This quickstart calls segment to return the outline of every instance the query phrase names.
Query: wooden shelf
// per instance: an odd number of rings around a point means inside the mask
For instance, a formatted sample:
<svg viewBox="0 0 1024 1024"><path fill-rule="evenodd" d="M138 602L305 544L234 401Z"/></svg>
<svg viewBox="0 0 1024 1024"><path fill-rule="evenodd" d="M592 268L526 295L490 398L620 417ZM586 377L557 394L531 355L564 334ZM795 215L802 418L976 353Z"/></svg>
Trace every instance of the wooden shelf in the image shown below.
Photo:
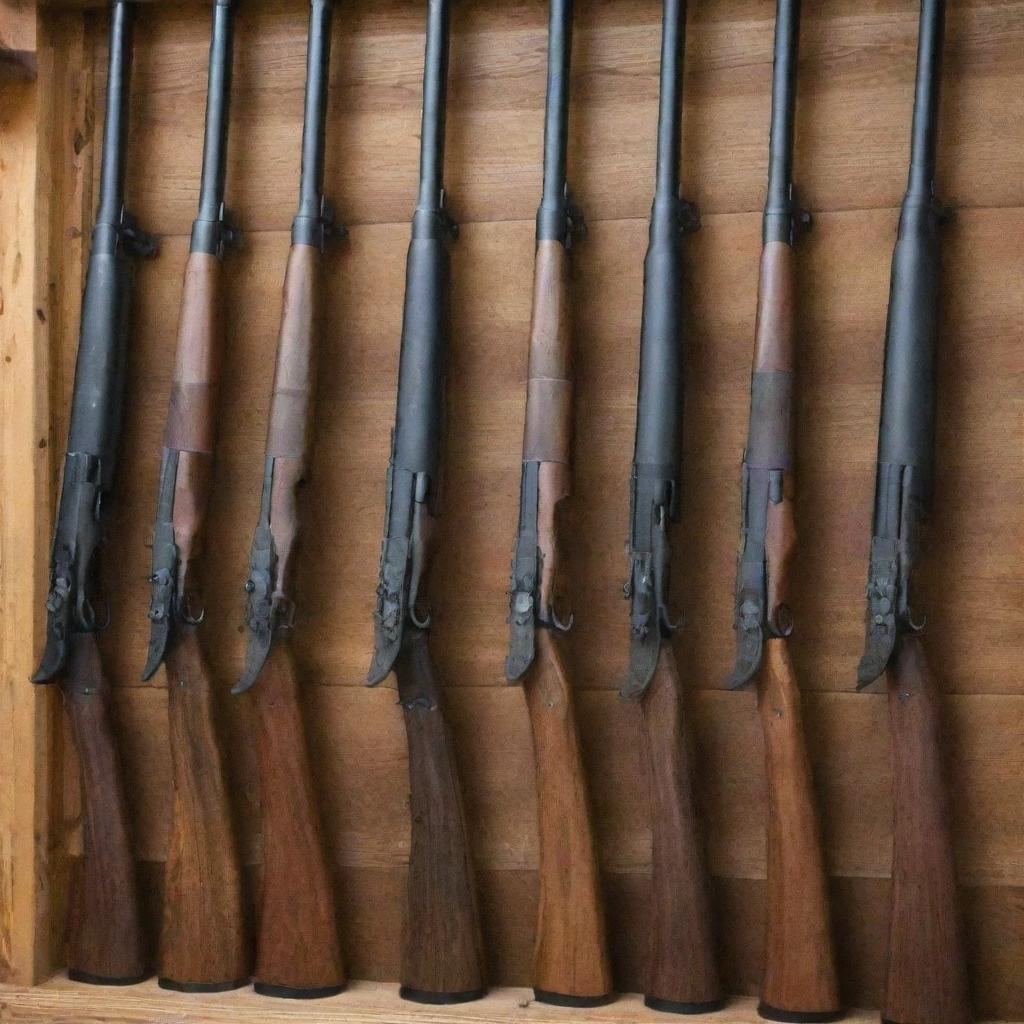
<svg viewBox="0 0 1024 1024"><path fill-rule="evenodd" d="M501 987L482 1000L457 1006L431 1007L400 1000L396 985L357 981L342 995L313 1002L276 1000L257 995L250 989L207 996L187 995L161 990L153 980L127 989L91 988L60 977L33 989L0 989L0 1019L6 1022L102 1021L107 1024L165 1024L200 1021L206 1024L230 1024L258 1019L266 1024L316 1020L325 1024L343 1021L347 1024L445 1024L452 1021L471 1021L475 1024L503 1024L522 1021L537 1024L612 1022L619 1024L679 1020L695 1024L753 1024L760 1021L753 998L737 998L719 1013L681 1018L647 1009L638 995L626 995L601 1008L568 1010L535 1002L529 989ZM850 1024L876 1024L877 1013L856 1010L844 1019Z"/></svg>

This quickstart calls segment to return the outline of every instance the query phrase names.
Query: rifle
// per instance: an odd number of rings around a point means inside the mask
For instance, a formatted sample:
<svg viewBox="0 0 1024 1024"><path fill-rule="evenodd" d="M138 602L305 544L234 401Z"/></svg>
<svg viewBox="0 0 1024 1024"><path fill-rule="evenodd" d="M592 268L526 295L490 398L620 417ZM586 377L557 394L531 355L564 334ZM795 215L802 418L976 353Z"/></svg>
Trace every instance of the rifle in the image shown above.
<svg viewBox="0 0 1024 1024"><path fill-rule="evenodd" d="M327 98L334 0L311 0L299 210L293 222L266 451L260 516L252 546L246 619L247 653L244 674L232 692L239 695L254 687L259 730L263 863L262 899L254 987L258 993L289 998L319 998L343 990L345 975L336 920L333 885L325 850L299 700L297 675L290 643L296 606L291 596L298 536L298 493L307 475L315 385L315 350L321 316L320 259L330 238L338 232L323 192Z"/></svg>
<svg viewBox="0 0 1024 1024"><path fill-rule="evenodd" d="M220 264L226 247L240 242L239 232L229 226L224 201L232 52L233 12L231 0L217 0L214 5L202 177L198 215L192 229L190 253L186 267L174 381L170 399L162 459L153 550L150 645L143 680L149 680L166 661L174 794L160 947L159 984L164 988L193 992L224 991L248 983L250 959L242 899L240 867L231 824L231 811L214 719L213 684L197 630L203 618L196 577L211 486L220 349L222 345Z"/></svg>
<svg viewBox="0 0 1024 1024"><path fill-rule="evenodd" d="M887 973L883 1018L901 1024L926 1020L935 1024L965 1024L972 1019L957 897L955 866L940 743L938 686L930 671L920 636L925 621L914 609L913 576L932 499L936 405L936 358L941 260L939 229L948 216L933 194L945 10L944 0L922 0L909 178L893 257L886 337L874 513L867 593L866 649L858 669L858 690L887 673L894 775L893 855Z"/></svg>
<svg viewBox="0 0 1024 1024"><path fill-rule="evenodd" d="M566 1006L597 1006L611 1001L612 983L598 865L572 692L557 636L570 628L572 617L561 617L555 607L561 560L555 513L571 491L572 393L569 252L574 239L585 233L583 218L572 202L566 178L573 0L552 0L550 7L549 50L543 195L538 214L533 317L530 351L519 524L512 565L509 657L505 667L509 681L523 681L531 723L537 776L540 852L540 896L534 955L534 990L537 1001Z"/></svg>
<svg viewBox="0 0 1024 1024"><path fill-rule="evenodd" d="M728 684L735 689L757 679L758 706L764 733L769 802L768 827L768 911L760 1015L775 1020L829 1021L841 1017L832 943L828 890L810 765L803 731L800 694L787 644L794 625L787 601L796 542L794 515L793 393L797 278L794 243L811 219L798 205L792 182L793 146L800 11L800 0L777 0L768 192L765 208L748 440L741 471L741 539L737 567L735 610L737 660Z"/></svg>
<svg viewBox="0 0 1024 1024"><path fill-rule="evenodd" d="M458 231L446 208L443 173L451 0L428 0L419 194L408 257L396 417L388 475L385 526L375 613L375 647L367 682L378 686L394 669L406 727L409 754L411 842L401 988L403 999L432 1004L467 1002L484 996L484 961L471 856L452 738L443 714L443 695L429 651L430 616L422 605L440 502L440 477L444 384L448 348L450 260L448 245Z"/></svg>
<svg viewBox="0 0 1024 1024"><path fill-rule="evenodd" d="M640 703L651 783L653 847L651 946L645 1002L649 1007L667 1012L710 1013L724 1005L716 961L700 826L690 768L692 753L683 717L682 688L670 639L677 628L668 606L670 554L668 524L679 520L684 328L684 235L700 228L697 206L680 198L681 128L686 0L664 0L656 184L645 265L636 434L631 483L629 555L631 573L623 591L631 605L631 635L628 674L620 695Z"/></svg>
<svg viewBox="0 0 1024 1024"><path fill-rule="evenodd" d="M98 205L85 286L67 451L51 556L45 648L33 683L47 683L59 676L80 768L83 856L73 881L68 917L67 958L70 978L86 983L128 985L148 976L149 954L142 924L130 821L111 707L111 686L103 670L95 635L104 626L96 612L94 587L102 510L113 488L121 429L126 353L131 327L132 257L156 255L156 239L140 231L124 208L134 6L126 0L113 0L106 109Z"/></svg>

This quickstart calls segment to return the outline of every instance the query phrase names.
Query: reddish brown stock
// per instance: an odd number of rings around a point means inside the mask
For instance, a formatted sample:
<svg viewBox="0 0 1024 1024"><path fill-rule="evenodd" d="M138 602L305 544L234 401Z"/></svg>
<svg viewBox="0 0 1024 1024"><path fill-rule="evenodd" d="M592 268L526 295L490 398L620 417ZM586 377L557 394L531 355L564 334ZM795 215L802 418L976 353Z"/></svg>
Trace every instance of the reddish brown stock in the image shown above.
<svg viewBox="0 0 1024 1024"><path fill-rule="evenodd" d="M841 1015L834 956L828 890L814 786L802 722L801 699L785 637L778 634L789 629L788 599L797 540L794 518L794 483L790 454L783 459L762 461L782 466L780 492L767 499L764 541L766 572L766 617L770 628L758 677L758 704L764 733L768 792L768 914L760 1013L773 1020L831 1021ZM762 255L753 377L787 374L792 381L795 343L796 266L793 248L782 241L767 242ZM792 453L792 394L758 422L752 411L751 450Z"/></svg>
<svg viewBox="0 0 1024 1024"><path fill-rule="evenodd" d="M533 970L534 985L552 1001L560 994L576 1005L606 1001L613 988L609 959L599 871L571 687L553 632L544 628L537 635L537 657L524 682L531 724L536 762L540 844L539 903Z"/></svg>
<svg viewBox="0 0 1024 1024"><path fill-rule="evenodd" d="M142 925L130 821L110 706L110 688L102 668L94 633L71 633L67 663L62 679L63 698L80 767L83 854L75 867L68 920L67 961L71 979L99 984L130 985L142 980L149 972L148 946Z"/></svg>
<svg viewBox="0 0 1024 1024"><path fill-rule="evenodd" d="M194 626L184 626L176 633L167 650L167 674L173 781L173 816L166 867L164 912L160 951L160 983L164 987L185 991L219 991L239 987L249 980L251 961L241 889L240 866L234 838L231 808L215 726L211 679Z"/></svg>
<svg viewBox="0 0 1024 1024"><path fill-rule="evenodd" d="M272 649L254 691L259 730L260 779L263 844L263 883L255 985L262 994L312 998L340 991L346 980L338 932L331 871L325 851L299 699L300 691L288 642L277 642Z"/></svg>
<svg viewBox="0 0 1024 1024"><path fill-rule="evenodd" d="M270 499L263 511L254 549L253 581L258 577L258 549L269 534L273 549L272 573L262 593L250 582L260 607L249 607L250 639L245 676L235 692L254 686L259 720L263 855L263 882L255 986L262 994L296 998L316 998L339 992L346 982L336 918L333 883L325 852L300 706L300 690L285 632L289 627L294 562L299 533L298 494L304 479L310 449L320 293L320 250L298 243L291 248L284 289L284 306L278 347L267 446L267 475L263 483Z"/></svg>
<svg viewBox="0 0 1024 1024"><path fill-rule="evenodd" d="M943 766L938 687L928 665L921 638L910 636L900 639L895 659L887 671L893 769L893 854L887 975L882 1018L894 1024L969 1024L972 1016L957 890L955 863Z"/></svg>
<svg viewBox="0 0 1024 1024"><path fill-rule="evenodd" d="M653 847L650 957L645 999L652 1008L684 1013L710 1013L724 1004L718 971L704 861L703 840L691 777L691 745L683 713L681 688L671 643L662 644L656 672L640 704L651 786L651 814Z"/></svg>
<svg viewBox="0 0 1024 1024"><path fill-rule="evenodd" d="M409 747L411 842L407 891L408 900L402 967L402 996L426 1003L458 1003L482 997L486 984L483 945L479 924L476 889L462 795L451 734L443 716L442 689L431 660L426 633L414 629L407 634L395 666Z"/></svg>
<svg viewBox="0 0 1024 1024"><path fill-rule="evenodd" d="M769 638L758 684L758 705L764 733L768 789L768 912L764 978L761 991L761 1014L776 1020L831 1020L840 1017L838 988L834 962L828 891L810 764L804 737L800 695L785 639Z"/></svg>
<svg viewBox="0 0 1024 1024"><path fill-rule="evenodd" d="M556 520L560 504L570 495L573 398L569 272L569 256L564 240L540 239L537 244L524 445L523 501L512 590L530 594L528 614L521 624L529 630L527 656L510 656L510 674L523 680L529 710L535 758L539 816L540 892L532 980L538 1000L558 1005L593 1006L609 1001L613 990L598 864L571 688L555 634L565 626L556 607L562 567ZM520 568L520 551L538 570Z"/></svg>

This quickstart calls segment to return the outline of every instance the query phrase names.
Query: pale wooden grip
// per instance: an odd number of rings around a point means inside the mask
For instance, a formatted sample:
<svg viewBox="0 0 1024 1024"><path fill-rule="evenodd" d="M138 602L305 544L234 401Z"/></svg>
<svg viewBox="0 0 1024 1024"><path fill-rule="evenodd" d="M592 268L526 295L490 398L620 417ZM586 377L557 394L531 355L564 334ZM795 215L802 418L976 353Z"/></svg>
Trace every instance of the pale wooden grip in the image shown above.
<svg viewBox="0 0 1024 1024"><path fill-rule="evenodd" d="M160 978L174 986L201 988L226 987L246 982L250 974L251 962L242 897L240 870L220 747L215 727L210 677L194 626L178 628L166 656L173 781L173 814L166 868L164 910L160 949Z"/></svg>
<svg viewBox="0 0 1024 1024"><path fill-rule="evenodd" d="M109 684L104 676L94 633L73 633L69 639L68 660L63 685L65 706L80 768L83 855L72 884L69 909L67 960L70 973L85 980L124 982L140 980L147 973L149 962L147 944L141 921L137 880L127 802L110 707Z"/></svg>
<svg viewBox="0 0 1024 1024"><path fill-rule="evenodd" d="M313 782L294 664L287 642L276 642L254 688L259 731L263 872L261 912L255 980L259 984L293 990L337 989L344 985L345 975L337 926L333 884L321 832L319 808Z"/></svg>
<svg viewBox="0 0 1024 1024"><path fill-rule="evenodd" d="M539 905L534 957L534 987L547 993L597 1000L610 995L613 986L609 961L599 870L591 822L590 808L571 690L560 654L549 629L538 631L536 659L524 682L533 736L538 800L540 855Z"/></svg>
<svg viewBox="0 0 1024 1024"><path fill-rule="evenodd" d="M647 999L683 1007L713 1010L723 997L716 961L700 822L692 781L690 743L682 708L682 696L674 654L669 644L664 643L651 684L641 703L643 726L651 784L653 863L650 934L651 948L647 988Z"/></svg>
<svg viewBox="0 0 1024 1024"><path fill-rule="evenodd" d="M938 691L919 638L909 637L900 640L896 657L887 674L891 723L894 811L889 946L883 1018L896 1024L967 1024L972 1018L958 903L955 865L943 771Z"/></svg>
<svg viewBox="0 0 1024 1024"><path fill-rule="evenodd" d="M826 1017L840 1010L834 959L828 893L811 770L804 737L800 696L785 639L768 639L758 686L758 705L764 733L768 790L768 913L764 979L761 994L762 1003L775 1010Z"/></svg>

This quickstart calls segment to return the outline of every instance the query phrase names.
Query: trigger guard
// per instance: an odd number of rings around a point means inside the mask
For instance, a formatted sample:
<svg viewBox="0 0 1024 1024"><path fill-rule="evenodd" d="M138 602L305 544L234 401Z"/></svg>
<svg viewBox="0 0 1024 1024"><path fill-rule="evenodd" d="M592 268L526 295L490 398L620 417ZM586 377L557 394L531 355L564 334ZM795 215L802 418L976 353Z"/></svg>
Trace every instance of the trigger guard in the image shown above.
<svg viewBox="0 0 1024 1024"><path fill-rule="evenodd" d="M418 629L425 631L431 628L432 621L432 617L429 611L421 619L415 606L415 602L411 602L408 613L411 623Z"/></svg>

